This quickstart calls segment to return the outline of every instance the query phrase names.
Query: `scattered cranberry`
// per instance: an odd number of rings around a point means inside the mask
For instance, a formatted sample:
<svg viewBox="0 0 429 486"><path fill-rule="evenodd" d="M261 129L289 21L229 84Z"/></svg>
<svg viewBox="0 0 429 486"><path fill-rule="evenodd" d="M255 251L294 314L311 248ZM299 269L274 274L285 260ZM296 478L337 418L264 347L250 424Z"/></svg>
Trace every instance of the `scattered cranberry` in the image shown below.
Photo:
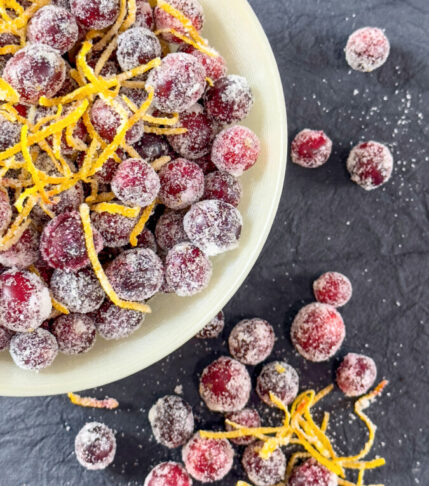
<svg viewBox="0 0 429 486"><path fill-rule="evenodd" d="M214 256L221 253L235 249L238 245L238 241L240 237L242 225L242 218L240 213L234 206L219 200L204 200L193 205L184 218L184 229L191 242L197 246L209 256Z"/></svg>
<svg viewBox="0 0 429 486"><path fill-rule="evenodd" d="M23 233L19 240L12 247L5 251L0 251L0 264L9 267L14 267L22 269L34 264L39 259L39 242L40 236L38 232L31 224Z"/></svg>
<svg viewBox="0 0 429 486"><path fill-rule="evenodd" d="M205 107L208 115L210 117L220 124L229 124L241 121L248 116L253 105L254 99L246 78L236 75L228 75L218 79L213 86L206 91L204 98Z"/></svg>
<svg viewBox="0 0 429 486"><path fill-rule="evenodd" d="M176 244L188 241L188 238L183 227L183 223L184 213L179 211L169 211L162 214L156 225L155 234L157 243L161 249L167 251L173 248Z"/></svg>
<svg viewBox="0 0 429 486"><path fill-rule="evenodd" d="M155 93L153 104L159 110L167 113L182 112L193 106L201 97L204 91L206 82L205 77L205 69L195 57L185 53L172 53L163 58L160 66L152 70L148 78L147 84L154 87Z"/></svg>
<svg viewBox="0 0 429 486"><path fill-rule="evenodd" d="M136 0L136 12L134 26L137 27L147 28L148 29L153 30L155 26L154 20L154 16L152 8L147 0Z"/></svg>
<svg viewBox="0 0 429 486"><path fill-rule="evenodd" d="M219 481L225 477L230 471L233 465L234 451L229 442L225 439L218 440L202 438L198 432L193 437L184 447L182 451L182 458L188 473L198 481L205 483Z"/></svg>
<svg viewBox="0 0 429 486"><path fill-rule="evenodd" d="M326 163L332 151L332 142L323 131L304 129L296 135L291 146L291 154L292 162L306 168L316 168Z"/></svg>
<svg viewBox="0 0 429 486"><path fill-rule="evenodd" d="M351 176L351 180L359 185L366 190L371 190L376 188L387 182L391 176L393 168L393 158L391 153L387 146L381 144L373 141L358 144L352 149L347 160L347 168Z"/></svg>
<svg viewBox="0 0 429 486"><path fill-rule="evenodd" d="M2 326L0 326L0 351L2 351L6 349L9 349L10 342L15 333L6 328Z"/></svg>
<svg viewBox="0 0 429 486"><path fill-rule="evenodd" d="M157 244L153 232L147 228L144 228L137 238L137 246L141 248L147 248L151 250L156 253L157 253Z"/></svg>
<svg viewBox="0 0 429 486"><path fill-rule="evenodd" d="M3 151L19 142L21 132L21 128L20 124L10 121L0 114L0 151Z"/></svg>
<svg viewBox="0 0 429 486"><path fill-rule="evenodd" d="M94 316L96 327L99 334L106 340L121 339L130 336L141 326L146 316L140 312L122 308L115 305L107 299Z"/></svg>
<svg viewBox="0 0 429 486"><path fill-rule="evenodd" d="M343 320L340 314L334 307L327 304L317 303L311 303L300 310L293 321L291 329L291 336L292 342L299 353L306 359L316 362L325 361L332 357L340 348L345 336L345 328Z"/></svg>
<svg viewBox="0 0 429 486"><path fill-rule="evenodd" d="M242 186L240 182L237 178L226 172L220 171L216 171L210 173L205 176L204 192L203 199L218 199L237 207L239 204L242 194Z"/></svg>
<svg viewBox="0 0 429 486"><path fill-rule="evenodd" d="M350 299L352 295L352 286L350 280L343 274L336 272L326 272L320 276L317 280L314 281L313 286L314 294L317 301L322 303L329 304L335 307L340 307L345 305Z"/></svg>
<svg viewBox="0 0 429 486"><path fill-rule="evenodd" d="M180 397L173 395L168 395L159 399L152 407L149 412L149 419L155 439L161 444L169 448L176 448L186 443L192 435L194 430L194 418L191 406Z"/></svg>
<svg viewBox="0 0 429 486"><path fill-rule="evenodd" d="M48 289L37 275L24 270L20 271L15 269L12 269L0 274L0 325L16 332L27 332L35 329L41 325L43 321L49 317L52 308L51 301Z"/></svg>
<svg viewBox="0 0 429 486"><path fill-rule="evenodd" d="M293 470L290 478L289 479L288 486L338 486L338 478L337 476L315 460L311 458Z"/></svg>
<svg viewBox="0 0 429 486"><path fill-rule="evenodd" d="M268 364L263 367L257 379L256 391L260 398L269 406L275 406L270 397L270 392L271 392L286 405L291 404L296 397L299 389L299 378L295 369L287 363L275 361Z"/></svg>
<svg viewBox="0 0 429 486"><path fill-rule="evenodd" d="M243 454L242 463L244 469L250 481L256 486L272 486L277 483L281 482L284 478L286 470L286 458L282 451L278 448L270 455L268 459L264 459L260 457L259 453L263 445L263 441L257 441L259 442L247 446Z"/></svg>
<svg viewBox="0 0 429 486"><path fill-rule="evenodd" d="M225 319L223 311L220 311L217 315L206 324L202 330L197 333L195 337L199 339L212 339L216 338L220 335L224 328L225 323Z"/></svg>
<svg viewBox="0 0 429 486"><path fill-rule="evenodd" d="M192 486L192 481L185 469L181 464L169 461L160 464L153 468L146 478L143 486Z"/></svg>
<svg viewBox="0 0 429 486"><path fill-rule="evenodd" d="M70 4L71 10L80 24L88 29L95 30L100 30L110 26L114 23L119 14L120 8L120 4L119 0L70 0Z"/></svg>
<svg viewBox="0 0 429 486"><path fill-rule="evenodd" d="M248 365L256 365L265 360L271 353L274 346L275 336L272 326L265 320L257 318L241 320L232 330L228 340L230 353L236 359L242 363Z"/></svg>
<svg viewBox="0 0 429 486"><path fill-rule="evenodd" d="M51 97L55 95L62 85L65 79L65 64L58 51L49 46L41 44L30 44L17 52L6 64L3 74L3 78L19 93L21 102L29 104L36 104L41 96Z"/></svg>
<svg viewBox="0 0 429 486"><path fill-rule="evenodd" d="M243 409L248 401L251 388L251 383L249 374L245 366L233 359L228 357L220 357L204 369L201 376L199 390L202 398L210 410L221 412L231 412Z"/></svg>
<svg viewBox="0 0 429 486"><path fill-rule="evenodd" d="M187 53L192 55L198 59L206 70L206 76L212 80L212 81L216 81L220 78L226 75L227 70L226 61L220 54L216 52L217 56L216 57L210 56L195 48L191 45L187 44L183 44L178 51Z"/></svg>
<svg viewBox="0 0 429 486"><path fill-rule="evenodd" d="M261 425L261 421L259 413L254 409L246 408L239 411L230 413L226 415L226 419L234 423L242 426L248 428L259 428ZM256 441L256 438L252 436L245 436L237 438L231 440L234 444L239 445L248 445ZM227 431L231 431L236 430L233 426L227 423L225 427Z"/></svg>
<svg viewBox="0 0 429 486"><path fill-rule="evenodd" d="M364 355L352 353L348 353L345 357L337 370L336 379L338 385L345 395L351 397L359 396L367 393L374 383L377 375L377 368L373 359Z"/></svg>
<svg viewBox="0 0 429 486"><path fill-rule="evenodd" d="M161 157L170 155L171 149L165 137L154 134L147 133L142 136L133 146L140 156L149 163Z"/></svg>
<svg viewBox="0 0 429 486"><path fill-rule="evenodd" d="M211 158L216 167L221 171L225 171L237 177L241 176L243 172L251 168L257 161L260 151L260 142L257 136L247 127L237 125L225 129L217 135L214 141L211 154Z"/></svg>
<svg viewBox="0 0 429 486"><path fill-rule="evenodd" d="M93 346L95 342L96 330L93 319L86 314L72 313L74 314L63 315L57 318L54 322L51 327L52 332L57 340L58 346L60 351L65 354L70 355L80 354L89 351Z"/></svg>
<svg viewBox="0 0 429 486"><path fill-rule="evenodd" d="M153 59L161 56L161 46L159 41L155 34L146 28L140 27L134 27L120 34L118 38L117 59L120 66L123 71L127 71L139 66L146 64Z"/></svg>
<svg viewBox="0 0 429 486"><path fill-rule="evenodd" d="M107 212L92 212L91 219L93 226L98 230L102 237L106 247L113 248L118 248L127 245L129 241L130 235L137 222L137 218L131 218L118 214L114 214Z"/></svg>
<svg viewBox="0 0 429 486"><path fill-rule="evenodd" d="M13 336L10 342L10 353L15 364L22 369L36 371L43 369L51 365L58 353L58 346L55 337L48 331L44 329L38 328L32 332L18 333Z"/></svg>
<svg viewBox="0 0 429 486"><path fill-rule="evenodd" d="M112 463L114 459L116 451L116 440L113 431L103 423L95 422L91 422L84 425L75 438L75 451L76 457L81 465L90 470L100 470L104 469Z"/></svg>
<svg viewBox="0 0 429 486"><path fill-rule="evenodd" d="M373 27L364 27L351 34L349 38L345 49L346 59L352 69L364 72L370 72L382 66L386 61L390 52L390 44L388 39L381 29Z"/></svg>

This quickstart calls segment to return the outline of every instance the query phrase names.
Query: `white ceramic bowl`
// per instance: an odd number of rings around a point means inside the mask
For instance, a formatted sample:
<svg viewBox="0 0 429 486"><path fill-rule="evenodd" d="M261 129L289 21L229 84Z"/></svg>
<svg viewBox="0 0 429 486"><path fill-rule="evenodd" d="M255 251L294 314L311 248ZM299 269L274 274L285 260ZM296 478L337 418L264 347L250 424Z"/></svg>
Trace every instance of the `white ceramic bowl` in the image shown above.
<svg viewBox="0 0 429 486"><path fill-rule="evenodd" d="M258 163L242 177L244 196L239 208L243 215L244 225L239 249L213 258L214 272L210 286L205 292L191 298L181 298L170 295L156 296L151 302L153 313L147 316L143 327L129 338L121 341L106 341L99 337L93 349L87 354L75 357L58 356L52 367L37 373L22 370L14 365L7 351L0 353L0 394L10 396L34 396L64 393L99 386L126 377L154 363L174 351L191 338L228 302L250 271L264 244L276 213L284 181L286 161L287 131L285 104L281 82L275 59L265 34L254 13L246 0L200 0L205 8L206 20L204 35L227 59L230 73L237 73L247 77L254 93L256 101L250 117L244 123L258 134L262 142L262 152Z"/></svg>

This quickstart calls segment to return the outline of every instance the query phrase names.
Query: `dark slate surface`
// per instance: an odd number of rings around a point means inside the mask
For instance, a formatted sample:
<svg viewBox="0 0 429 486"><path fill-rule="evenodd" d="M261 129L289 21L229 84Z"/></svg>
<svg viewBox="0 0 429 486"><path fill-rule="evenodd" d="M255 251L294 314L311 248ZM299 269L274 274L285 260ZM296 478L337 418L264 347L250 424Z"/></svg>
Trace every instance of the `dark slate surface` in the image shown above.
<svg viewBox="0 0 429 486"><path fill-rule="evenodd" d="M429 3L425 0L250 0L272 43L282 75L287 101L290 136L305 127L324 128L334 141L334 153L326 167L310 171L289 164L285 189L275 224L261 257L244 285L226 308L228 331L240 318L258 315L271 321L279 337L274 355L299 367L302 385L319 387L330 383L337 360L324 364L309 365L293 353L288 337L289 325L300 306L312 300L310 283L322 271L334 269L348 274L354 285L354 299L342 310L347 326L347 338L341 354L349 351L366 352L377 360L380 376L391 380L388 391L369 412L379 425L376 452L387 457L388 466L367 475L367 482L396 486L429 485L428 380L427 370L429 349L428 314L429 310L428 201L425 189L429 182L428 155L429 77L427 31L429 24ZM153 443L146 414L155 399L182 384L184 395L194 407L199 425L219 426L222 419L203 410L198 396L196 374L214 357L226 352L224 341L200 342L193 340L168 358L137 375L89 393L116 397L122 405L118 412L94 411L71 406L65 397L25 399L1 399L0 438L0 485L142 485L150 467L163 460L180 457ZM390 145L396 161L393 179L382 189L367 193L350 182L344 166L349 147L362 139L374 139ZM88 473L77 464L72 450L75 433L90 419L102 420L117 430L118 452L114 465L104 472ZM385 28L393 46L389 62L371 75L348 71L342 49L353 29L369 24ZM333 408L338 449L356 451L365 438L358 423L350 421L351 402L336 391L327 403ZM235 471L221 484L229 486L244 476L237 462Z"/></svg>

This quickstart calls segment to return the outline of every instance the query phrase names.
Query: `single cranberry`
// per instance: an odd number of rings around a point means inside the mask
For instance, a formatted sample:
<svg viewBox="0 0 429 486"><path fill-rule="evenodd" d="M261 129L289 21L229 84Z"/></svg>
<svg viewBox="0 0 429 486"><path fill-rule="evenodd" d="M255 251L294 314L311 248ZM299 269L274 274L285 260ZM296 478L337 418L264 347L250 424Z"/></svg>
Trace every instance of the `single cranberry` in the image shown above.
<svg viewBox="0 0 429 486"><path fill-rule="evenodd" d="M377 373L377 368L373 359L362 354L348 353L344 358L337 370L336 377L337 384L346 396L353 397L362 395L368 392L373 385L375 381Z"/></svg>
<svg viewBox="0 0 429 486"><path fill-rule="evenodd" d="M20 141L21 128L21 124L13 122L7 119L0 113L0 151L4 151L8 148L13 146Z"/></svg>
<svg viewBox="0 0 429 486"><path fill-rule="evenodd" d="M75 438L75 451L76 457L81 465L90 470L100 470L104 469L112 463L114 459L116 451L116 440L113 431L103 423L95 422L91 422L84 425Z"/></svg>
<svg viewBox="0 0 429 486"><path fill-rule="evenodd" d="M159 41L155 34L146 28L140 27L135 27L127 30L118 36L118 46L116 55L119 65L123 71L127 71L139 66L147 63L153 59L161 56L161 46Z"/></svg>
<svg viewBox="0 0 429 486"><path fill-rule="evenodd" d="M153 232L147 228L144 228L142 232L138 235L137 240L137 246L141 248L147 248L151 250L156 253L157 253L157 244Z"/></svg>
<svg viewBox="0 0 429 486"><path fill-rule="evenodd" d="M135 332L142 324L146 315L140 312L122 308L115 305L107 299L94 316L96 328L99 334L106 340L121 339L129 336Z"/></svg>
<svg viewBox="0 0 429 486"><path fill-rule="evenodd" d="M294 468L288 483L289 486L338 486L338 477L314 459L311 458L299 466Z"/></svg>
<svg viewBox="0 0 429 486"><path fill-rule="evenodd" d="M259 453L263 445L263 441L259 441L247 446L243 454L242 463L244 469L250 481L256 486L271 486L283 480L286 472L286 458L280 448L271 453L268 459L263 459Z"/></svg>
<svg viewBox="0 0 429 486"><path fill-rule="evenodd" d="M145 479L144 486L192 486L192 481L185 469L181 464L169 461L160 464L153 468Z"/></svg>
<svg viewBox="0 0 429 486"><path fill-rule="evenodd" d="M106 247L113 248L118 248L127 245L129 242L130 235L137 222L137 218L131 218L118 214L114 214L107 212L93 212L91 215L91 220L94 227L98 230L102 237Z"/></svg>
<svg viewBox="0 0 429 486"><path fill-rule="evenodd" d="M226 75L227 69L226 62L224 58L216 51L217 56L211 56L195 48L189 44L183 44L179 49L180 52L184 52L192 55L198 59L206 70L206 76L212 80L212 81L216 81L220 78ZM214 50L213 48L210 49Z"/></svg>
<svg viewBox="0 0 429 486"><path fill-rule="evenodd" d="M225 324L225 319L223 311L221 311L206 324L203 329L194 336L199 339L211 339L216 338L220 335L224 328Z"/></svg>
<svg viewBox="0 0 429 486"><path fill-rule="evenodd" d="M352 286L350 280L343 274L336 272L326 272L320 276L317 280L314 281L313 286L314 294L317 301L322 303L329 304L335 307L340 307L346 304L350 299L352 295Z"/></svg>
<svg viewBox="0 0 429 486"><path fill-rule="evenodd" d="M352 69L364 72L370 72L382 66L386 61L390 52L390 44L388 39L381 29L373 27L364 27L353 32L348 39L345 51L347 62Z"/></svg>
<svg viewBox="0 0 429 486"><path fill-rule="evenodd" d="M39 242L40 236L38 232L31 224L23 233L19 240L12 247L5 251L0 251L0 264L7 267L26 268L35 263L39 258Z"/></svg>
<svg viewBox="0 0 429 486"><path fill-rule="evenodd" d="M70 355L80 354L89 351L93 346L95 342L96 330L93 319L86 314L72 313L74 314L63 315L55 319L51 327L52 332L57 340L58 346L60 351L65 354Z"/></svg>
<svg viewBox="0 0 429 486"><path fill-rule="evenodd" d="M235 177L227 172L219 171L209 173L205 177L204 190L203 199L218 199L237 207L239 204L242 194L242 186L239 180Z"/></svg>
<svg viewBox="0 0 429 486"><path fill-rule="evenodd" d="M42 328L38 328L31 332L18 333L13 336L10 343L10 353L15 364L22 369L36 371L46 368L52 364L58 353L58 346L55 337L48 331Z"/></svg>
<svg viewBox="0 0 429 486"><path fill-rule="evenodd" d="M137 27L141 27L153 30L155 26L153 10L147 0L136 0L136 10L134 26Z"/></svg>
<svg viewBox="0 0 429 486"><path fill-rule="evenodd" d="M270 397L270 392L272 393L286 405L291 404L296 397L299 389L299 378L295 369L287 363L277 361L269 363L263 367L257 379L256 391L261 399L269 406L275 406Z"/></svg>
<svg viewBox="0 0 429 486"><path fill-rule="evenodd" d="M291 148L291 160L296 164L306 168L316 168L326 163L332 151L332 142L323 131L304 129L297 134L292 143Z"/></svg>
<svg viewBox="0 0 429 486"><path fill-rule="evenodd" d="M147 133L142 136L133 146L140 156L149 163L163 156L169 156L172 151L165 137L159 135Z"/></svg>
<svg viewBox="0 0 429 486"><path fill-rule="evenodd" d="M183 227L183 223L184 213L179 211L168 211L161 215L156 225L155 234L157 243L161 249L168 251L173 248L177 244L189 241Z"/></svg>
<svg viewBox="0 0 429 486"><path fill-rule="evenodd" d="M249 408L245 408L239 411L227 414L225 418L229 421L247 428L259 428L261 425L261 421L259 413L254 409ZM230 440L235 444L238 445L248 445L257 440L254 436L244 436ZM225 427L227 431L232 431L237 429L228 423L227 422Z"/></svg>
<svg viewBox="0 0 429 486"><path fill-rule="evenodd" d="M80 24L88 29L100 30L110 26L114 23L119 14L120 8L120 4L119 0L70 0L70 4L71 10Z"/></svg>

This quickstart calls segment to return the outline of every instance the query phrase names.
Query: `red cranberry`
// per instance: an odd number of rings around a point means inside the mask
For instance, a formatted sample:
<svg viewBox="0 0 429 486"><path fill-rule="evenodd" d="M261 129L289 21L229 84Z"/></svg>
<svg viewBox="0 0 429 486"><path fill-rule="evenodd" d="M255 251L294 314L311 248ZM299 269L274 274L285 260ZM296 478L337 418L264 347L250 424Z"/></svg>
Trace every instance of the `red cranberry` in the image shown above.
<svg viewBox="0 0 429 486"><path fill-rule="evenodd" d="M127 245L132 231L137 222L137 218L130 218L118 214L114 214L107 212L93 212L91 215L91 219L92 223L102 236L106 247L115 248L121 247Z"/></svg>
<svg viewBox="0 0 429 486"><path fill-rule="evenodd" d="M326 163L332 151L332 142L323 131L304 129L296 135L291 146L291 159L296 164L306 168L316 168Z"/></svg>
<svg viewBox="0 0 429 486"><path fill-rule="evenodd" d="M193 205L184 218L184 229L191 242L197 246L209 256L214 256L221 253L235 249L238 245L238 241L240 237L242 225L242 218L240 213L236 208L229 204L219 200L204 200Z"/></svg>
<svg viewBox="0 0 429 486"><path fill-rule="evenodd" d="M377 373L377 368L373 359L364 355L352 353L348 353L345 357L337 370L336 377L337 384L346 396L353 397L362 395L368 392L373 385L375 381Z"/></svg>
<svg viewBox="0 0 429 486"><path fill-rule="evenodd" d="M259 413L254 409L249 408L245 408L240 411L230 413L226 415L226 419L234 423L242 426L248 428L259 428L261 425L261 421ZM234 444L239 445L248 445L254 442L256 438L252 436L245 436L237 438L231 440ZM229 431L236 430L236 428L226 423L226 430Z"/></svg>
<svg viewBox="0 0 429 486"><path fill-rule="evenodd" d="M336 272L326 272L320 276L317 280L314 281L313 286L314 294L317 301L322 303L329 304L335 307L340 307L346 304L350 299L352 295L352 286L350 280L343 274Z"/></svg>
<svg viewBox="0 0 429 486"><path fill-rule="evenodd" d="M140 312L122 308L115 305L107 299L94 316L96 328L99 334L106 340L121 339L129 336L139 328L145 319L145 315Z"/></svg>
<svg viewBox="0 0 429 486"><path fill-rule="evenodd" d="M259 156L260 150L260 142L257 136L247 127L237 125L225 129L217 135L214 141L211 154L212 161L219 170L227 172L237 177L241 176L243 172L251 168L256 162Z"/></svg>
<svg viewBox="0 0 429 486"><path fill-rule="evenodd" d="M173 53L164 57L160 66L152 70L148 78L147 84L154 87L155 93L153 105L162 112L170 113L177 112L182 112L193 106L201 97L204 91L206 82L205 77L205 70L199 61L194 57L188 54L182 53Z"/></svg>
<svg viewBox="0 0 429 486"><path fill-rule="evenodd" d="M157 243L161 249L167 251L173 248L176 244L188 241L188 239L183 227L183 220L184 216L183 212L175 211L169 211L162 214L156 225L155 234Z"/></svg>
<svg viewBox="0 0 429 486"><path fill-rule="evenodd" d="M216 338L220 335L224 328L225 323L225 319L223 311L220 311L217 315L206 324L202 330L197 333L195 337L199 339L211 339Z"/></svg>
<svg viewBox="0 0 429 486"><path fill-rule="evenodd" d="M9 267L25 268L35 263L39 257L39 242L40 236L38 232L31 224L23 233L19 240L12 247L5 251L0 252L0 264Z"/></svg>
<svg viewBox="0 0 429 486"><path fill-rule="evenodd" d="M65 64L58 51L49 46L41 44L30 44L19 51L7 62L3 74L3 78L19 93L21 102L29 104L36 104L41 96L51 97L55 95L62 85L65 79Z"/></svg>
<svg viewBox="0 0 429 486"><path fill-rule="evenodd" d="M250 88L246 78L236 75L227 75L217 80L212 87L207 90L204 97L205 106L208 116L221 124L229 124L241 121L248 116L253 105L254 99Z"/></svg>
<svg viewBox="0 0 429 486"><path fill-rule="evenodd" d="M257 379L256 391L261 399L269 406L275 406L270 397L270 392L271 392L286 405L291 404L296 397L299 389L299 378L295 369L287 363L275 361L268 364L263 367Z"/></svg>
<svg viewBox="0 0 429 486"><path fill-rule="evenodd" d="M193 162L197 163L203 171L204 174L206 175L217 170L216 166L213 163L211 159L211 154L207 154L207 155L202 157L198 159L194 159Z"/></svg>
<svg viewBox="0 0 429 486"><path fill-rule="evenodd" d="M100 470L104 469L112 463L114 459L116 451L116 440L113 431L103 423L95 422L91 422L84 425L75 438L75 451L76 457L81 465L90 470Z"/></svg>
<svg viewBox="0 0 429 486"><path fill-rule="evenodd" d="M218 199L237 207L240 201L242 194L242 186L240 182L237 178L226 172L218 171L209 173L205 177L205 188L203 196L203 199Z"/></svg>
<svg viewBox="0 0 429 486"><path fill-rule="evenodd" d="M338 486L338 478L337 476L315 460L311 458L293 470L288 483L289 486Z"/></svg>
<svg viewBox="0 0 429 486"><path fill-rule="evenodd" d="M278 448L266 459L261 458L259 453L263 445L263 441L257 441L259 442L247 446L243 454L242 463L244 469L250 481L256 486L271 486L283 480L286 472L286 458L282 451Z"/></svg>
<svg viewBox="0 0 429 486"><path fill-rule="evenodd" d="M93 319L84 314L74 313L75 314L62 315L55 320L51 328L53 333L57 340L58 346L60 351L65 354L70 355L80 354L89 351L93 346L95 342L96 330Z"/></svg>
<svg viewBox="0 0 429 486"><path fill-rule="evenodd" d="M120 8L119 0L70 0L70 4L71 10L80 24L89 29L100 30L110 26L114 23L119 14Z"/></svg>
<svg viewBox="0 0 429 486"><path fill-rule="evenodd" d="M0 325L17 332L27 332L37 328L49 317L52 307L48 288L44 284L40 278L36 275L27 271L21 271L14 269L3 272L0 276Z"/></svg>
<svg viewBox="0 0 429 486"><path fill-rule="evenodd" d="M20 138L21 130L21 125L17 123L10 121L0 114L0 151L3 151L19 142Z"/></svg>
<svg viewBox="0 0 429 486"><path fill-rule="evenodd" d="M140 156L149 163L161 157L170 155L171 149L166 139L162 136L154 134L147 133L142 136L133 146Z"/></svg>
<svg viewBox="0 0 429 486"><path fill-rule="evenodd" d="M168 253L165 262L165 276L168 287L178 295L183 297L195 295L203 290L207 287L212 275L212 265L210 261L198 247L186 242L175 245Z"/></svg>
<svg viewBox="0 0 429 486"><path fill-rule="evenodd" d="M11 207L8 194L6 190L0 190L0 235L2 235L7 229L11 221L12 215L12 207ZM0 132L0 138L1 136L1 130ZM1 120L0 125L1 127Z"/></svg>
<svg viewBox="0 0 429 486"><path fill-rule="evenodd" d="M137 246L141 248L147 248L151 250L156 253L157 251L157 244L153 232L147 228L144 228L137 238Z"/></svg>
<svg viewBox="0 0 429 486"><path fill-rule="evenodd" d="M251 388L251 383L249 374L246 368L240 362L228 357L220 357L204 369L201 376L199 390L202 398L210 410L221 412L231 412L243 409L248 401Z"/></svg>
<svg viewBox="0 0 429 486"><path fill-rule="evenodd" d="M193 437L184 447L182 451L182 459L189 474L198 481L205 483L210 482L219 481L225 477L230 471L233 465L234 452L232 447L226 439L219 440L202 438L198 432Z"/></svg>
<svg viewBox="0 0 429 486"><path fill-rule="evenodd" d="M146 478L143 486L192 486L192 481L185 469L181 464L173 462L165 462L154 467Z"/></svg>
<svg viewBox="0 0 429 486"><path fill-rule="evenodd" d="M393 168L393 158L391 153L387 146L381 144L373 141L358 144L352 149L347 160L347 168L351 176L351 180L359 185L366 190L371 190L376 188L387 182L391 176Z"/></svg>
<svg viewBox="0 0 429 486"><path fill-rule="evenodd" d="M169 448L175 448L185 444L193 434L194 428L194 418L191 406L179 396L169 395L161 398L153 405L149 412L149 419L153 433L157 442Z"/></svg>
<svg viewBox="0 0 429 486"><path fill-rule="evenodd" d="M390 44L388 39L381 29L373 27L364 27L353 32L348 39L345 51L347 62L352 69L364 72L370 72L382 66L386 61L390 52Z"/></svg>
<svg viewBox="0 0 429 486"><path fill-rule="evenodd" d="M311 303L300 310L293 321L291 329L291 336L292 342L299 353L306 359L316 362L325 361L332 357L340 348L345 336L345 328L343 320L340 314L334 307L327 304L317 303Z"/></svg>
<svg viewBox="0 0 429 486"><path fill-rule="evenodd" d="M218 52L216 57L210 56L195 48L191 45L187 44L183 44L178 51L187 53L192 55L198 59L206 70L206 76L210 78L212 81L216 81L220 78L226 75L227 70L226 61Z"/></svg>
<svg viewBox="0 0 429 486"><path fill-rule="evenodd" d="M134 26L137 27L141 27L153 30L155 26L154 20L154 16L152 8L147 0L136 0L136 12Z"/></svg>
<svg viewBox="0 0 429 486"><path fill-rule="evenodd" d="M9 349L10 342L15 333L6 328L2 326L0 326L0 351L2 351L6 349Z"/></svg>
<svg viewBox="0 0 429 486"><path fill-rule="evenodd" d="M123 71L127 71L139 66L147 63L153 59L161 56L161 46L158 39L155 34L146 28L140 27L134 27L120 34L118 38L117 59L120 66Z"/></svg>
<svg viewBox="0 0 429 486"><path fill-rule="evenodd" d="M58 346L55 337L48 331L37 327L33 332L19 333L13 336L10 343L10 353L15 364L22 369L36 371L43 369L51 365L58 353Z"/></svg>

